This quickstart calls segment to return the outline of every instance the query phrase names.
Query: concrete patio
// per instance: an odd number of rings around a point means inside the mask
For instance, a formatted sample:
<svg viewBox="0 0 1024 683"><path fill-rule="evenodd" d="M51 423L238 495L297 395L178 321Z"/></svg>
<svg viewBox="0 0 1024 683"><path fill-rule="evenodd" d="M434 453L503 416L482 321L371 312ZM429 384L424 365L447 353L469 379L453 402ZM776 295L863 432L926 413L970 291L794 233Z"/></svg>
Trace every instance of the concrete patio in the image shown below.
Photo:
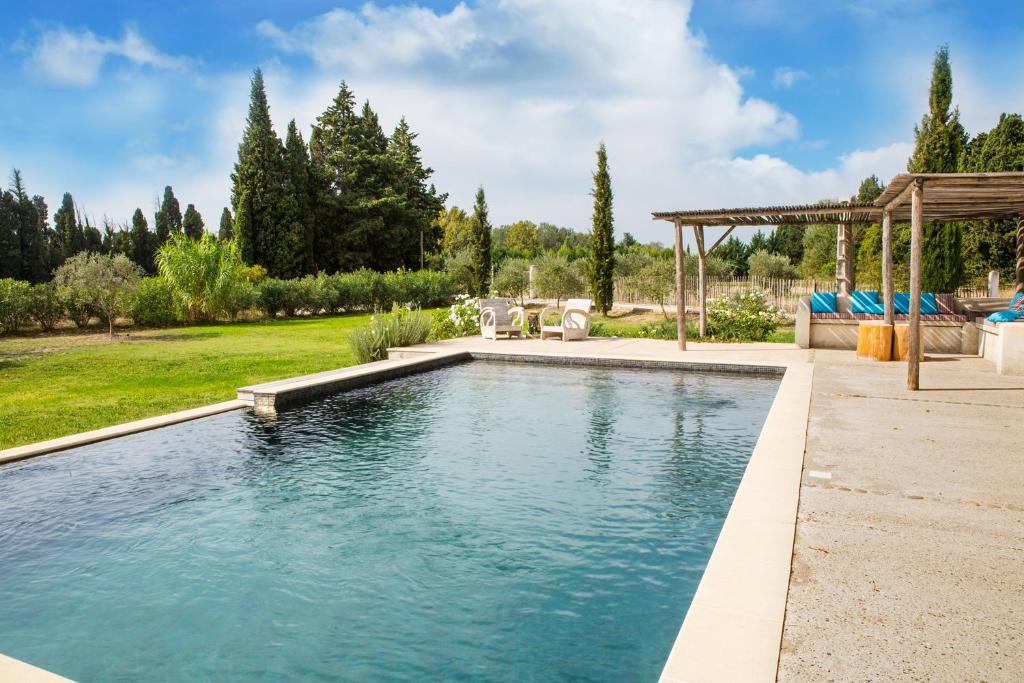
<svg viewBox="0 0 1024 683"><path fill-rule="evenodd" d="M1024 617L1024 464L1021 442L1024 410L1024 378L996 375L993 364L976 357L941 356L922 364L921 392L909 392L905 386L905 364L858 361L852 352L815 351L815 372L792 571L778 677L780 681L910 680L929 681L1024 681L1024 642L1020 626Z"/></svg>

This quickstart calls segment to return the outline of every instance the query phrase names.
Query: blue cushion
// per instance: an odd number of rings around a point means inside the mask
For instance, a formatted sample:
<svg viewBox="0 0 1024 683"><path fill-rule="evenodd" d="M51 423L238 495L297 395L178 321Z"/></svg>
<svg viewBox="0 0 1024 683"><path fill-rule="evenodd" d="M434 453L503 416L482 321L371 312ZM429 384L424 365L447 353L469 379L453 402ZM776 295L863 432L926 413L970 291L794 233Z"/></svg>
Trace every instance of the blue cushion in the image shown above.
<svg viewBox="0 0 1024 683"><path fill-rule="evenodd" d="M863 312L865 313L875 315L884 315L884 304L880 303L873 304L865 304Z"/></svg>
<svg viewBox="0 0 1024 683"><path fill-rule="evenodd" d="M879 305L879 293L876 291L854 291L851 296L851 313L870 313L874 312L870 308Z"/></svg>
<svg viewBox="0 0 1024 683"><path fill-rule="evenodd" d="M936 300L933 293L923 293L920 298L920 313L923 315L935 315L939 313ZM896 293L894 296L894 305L895 313L902 314L910 314L910 293Z"/></svg>
<svg viewBox="0 0 1024 683"><path fill-rule="evenodd" d="M837 297L836 293L813 293L811 296L811 309L812 313L837 313Z"/></svg>
<svg viewBox="0 0 1024 683"><path fill-rule="evenodd" d="M987 318L988 321L997 323L1004 322L1013 322L1019 319L1024 318L1024 314L1018 313L1014 311L1004 310L990 314Z"/></svg>
<svg viewBox="0 0 1024 683"><path fill-rule="evenodd" d="M1024 298L1024 294L1020 293L1015 293L1012 298L1010 303L1007 309L1012 309L1019 299Z"/></svg>
<svg viewBox="0 0 1024 683"><path fill-rule="evenodd" d="M936 300L934 293L923 293L920 298L920 313L923 315L937 315L939 312Z"/></svg>

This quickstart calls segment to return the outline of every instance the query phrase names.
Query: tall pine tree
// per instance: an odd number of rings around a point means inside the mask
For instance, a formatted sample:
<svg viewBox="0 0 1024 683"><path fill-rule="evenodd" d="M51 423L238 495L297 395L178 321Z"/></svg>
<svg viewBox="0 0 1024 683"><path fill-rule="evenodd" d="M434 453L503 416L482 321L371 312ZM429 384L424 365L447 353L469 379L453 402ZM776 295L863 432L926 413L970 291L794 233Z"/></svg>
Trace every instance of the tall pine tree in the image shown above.
<svg viewBox="0 0 1024 683"><path fill-rule="evenodd" d="M62 261L85 250L86 242L83 228L78 218L78 213L72 195L64 192L61 205L54 217L55 229L60 238L62 249Z"/></svg>
<svg viewBox="0 0 1024 683"><path fill-rule="evenodd" d="M220 219L218 234L218 239L223 241L233 239L233 220L230 209L224 206Z"/></svg>
<svg viewBox="0 0 1024 683"><path fill-rule="evenodd" d="M289 222L286 178L281 141L273 130L262 72L257 68L251 80L250 107L232 178L232 203L236 216L235 235L243 260L249 264L259 264L265 267L270 275L286 277L293 275L294 254L290 252L290 246L287 234L291 227Z"/></svg>
<svg viewBox="0 0 1024 683"><path fill-rule="evenodd" d="M613 198L605 144L601 142L597 151L597 170L593 175L594 187L592 193L594 200L592 223L590 276L591 291L596 309L606 314L612 308L614 289L614 257Z"/></svg>
<svg viewBox="0 0 1024 683"><path fill-rule="evenodd" d="M46 244L36 205L26 191L20 171L14 168L12 175L12 191L18 203L18 237L20 256L20 278L35 283L43 282L48 279Z"/></svg>
<svg viewBox="0 0 1024 683"><path fill-rule="evenodd" d="M20 278L21 262L20 245L18 236L19 216L18 203L13 193L3 190L0 194L0 278Z"/></svg>
<svg viewBox="0 0 1024 683"><path fill-rule="evenodd" d="M442 237L442 231L436 218L444 208L447 194L438 194L434 185L428 182L434 171L422 163L419 146L415 142L417 135L411 129L403 115L388 141L387 147L392 169L392 183L396 200L390 220L400 247L396 255L398 265L407 268L421 267L427 253L435 252Z"/></svg>
<svg viewBox="0 0 1024 683"><path fill-rule="evenodd" d="M343 80L331 105L318 118L311 137L312 176L317 196L314 233L315 255L317 269L331 272L358 268L362 265L361 256L352 255L348 229L351 219L347 212L343 197L347 197L353 184L348 172L353 151L357 119L354 108L354 95Z"/></svg>
<svg viewBox="0 0 1024 683"><path fill-rule="evenodd" d="M472 271L474 292L475 296L486 296L490 290L491 268L491 226L489 222L487 206L483 187L479 187L476 193L473 213L471 218L472 230L471 250L472 256Z"/></svg>
<svg viewBox="0 0 1024 683"><path fill-rule="evenodd" d="M291 216L290 220L291 228L289 236L295 255L292 267L297 275L315 273L314 254L314 202L316 194L313 184L311 164L308 150L293 118L288 125L284 149L284 161L290 199Z"/></svg>
<svg viewBox="0 0 1024 683"><path fill-rule="evenodd" d="M908 171L915 173L951 173L958 171L958 163L965 151L967 140L966 132L960 122L958 108L950 110L953 86L948 47L942 46L935 55L929 97L929 112L915 128L915 149L908 163ZM925 224L921 278L923 291L952 292L960 285L963 278L964 267L961 249L962 229L961 224Z"/></svg>
<svg viewBox="0 0 1024 683"><path fill-rule="evenodd" d="M197 241L202 237L205 231L205 224L200 214L193 204L188 204L182 220L182 226L184 234L191 239Z"/></svg>
<svg viewBox="0 0 1024 683"><path fill-rule="evenodd" d="M165 186L163 197L155 217L155 224L157 240L160 245L167 241L170 235L176 233L181 233L183 229L183 219L180 209L180 204L175 195L171 186Z"/></svg>

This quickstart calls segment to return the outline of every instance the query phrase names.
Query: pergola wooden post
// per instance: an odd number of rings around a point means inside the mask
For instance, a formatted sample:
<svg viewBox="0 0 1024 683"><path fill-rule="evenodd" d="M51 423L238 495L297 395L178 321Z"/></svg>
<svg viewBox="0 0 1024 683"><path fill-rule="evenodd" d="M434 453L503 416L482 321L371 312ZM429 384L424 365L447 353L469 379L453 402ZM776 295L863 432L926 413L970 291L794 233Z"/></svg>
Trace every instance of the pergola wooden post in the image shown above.
<svg viewBox="0 0 1024 683"><path fill-rule="evenodd" d="M707 336L706 317L707 313L706 308L706 257L704 241L704 226L693 225L698 257L698 288L699 310L699 337L703 338Z"/></svg>
<svg viewBox="0 0 1024 683"><path fill-rule="evenodd" d="M907 385L909 389L915 391L919 389L921 344L920 325L921 274L922 260L924 181L923 178L915 178L911 185L911 236L909 320L907 346L908 374Z"/></svg>
<svg viewBox="0 0 1024 683"><path fill-rule="evenodd" d="M894 305L893 301L894 291L892 237L892 210L885 209L882 215L882 274L884 317L884 322L889 325L894 324Z"/></svg>
<svg viewBox="0 0 1024 683"><path fill-rule="evenodd" d="M711 253L734 231L734 226L729 227L715 242L710 248L705 248L705 234L703 225L694 225L694 231L698 255L699 315L699 337L705 337L707 333L707 314L706 301L707 297L706 282L706 257Z"/></svg>
<svg viewBox="0 0 1024 683"><path fill-rule="evenodd" d="M836 272L837 289L840 294L849 297L854 289L854 264L852 242L852 224L845 222L837 225Z"/></svg>
<svg viewBox="0 0 1024 683"><path fill-rule="evenodd" d="M676 280L676 305L678 348L685 351L686 347L685 302L685 283L684 260L682 238L682 223L678 219L674 222L675 232L675 258Z"/></svg>

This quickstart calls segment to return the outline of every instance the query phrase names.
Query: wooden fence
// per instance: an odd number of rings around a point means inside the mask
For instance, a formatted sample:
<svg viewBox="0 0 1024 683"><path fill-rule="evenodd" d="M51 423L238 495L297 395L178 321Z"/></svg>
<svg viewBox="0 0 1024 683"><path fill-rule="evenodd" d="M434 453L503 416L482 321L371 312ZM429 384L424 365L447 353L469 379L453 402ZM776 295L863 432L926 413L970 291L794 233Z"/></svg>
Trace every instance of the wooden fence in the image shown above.
<svg viewBox="0 0 1024 683"><path fill-rule="evenodd" d="M799 299L814 292L827 292L836 290L835 280L792 279L774 278L738 277L706 277L707 296L708 300L717 299L752 290L757 290L765 293L770 303L790 314L795 314ZM614 296L615 303L654 305L659 303L646 300L622 278L616 278ZM691 308L699 305L698 277L694 276L686 276L686 307ZM666 307L675 307L675 291L666 298L664 303Z"/></svg>

